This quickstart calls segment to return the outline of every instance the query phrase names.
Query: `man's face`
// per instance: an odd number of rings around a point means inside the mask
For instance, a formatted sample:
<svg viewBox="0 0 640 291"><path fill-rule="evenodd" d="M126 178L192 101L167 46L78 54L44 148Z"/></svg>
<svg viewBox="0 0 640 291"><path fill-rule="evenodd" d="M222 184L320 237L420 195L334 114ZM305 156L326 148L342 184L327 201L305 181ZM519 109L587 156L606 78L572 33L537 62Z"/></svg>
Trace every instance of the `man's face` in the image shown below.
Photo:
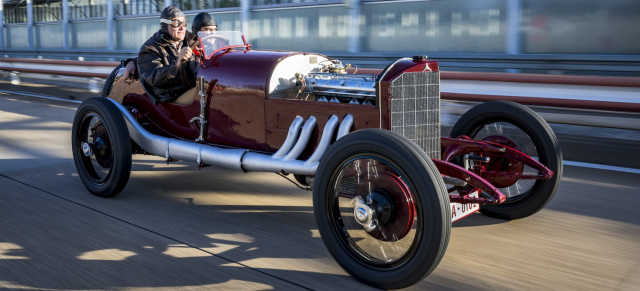
<svg viewBox="0 0 640 291"><path fill-rule="evenodd" d="M212 25L210 26L205 26L201 27L200 31L205 32L214 32L218 30L217 26Z"/></svg>
<svg viewBox="0 0 640 291"><path fill-rule="evenodd" d="M177 17L170 20L174 23L170 24L172 25L168 25L168 31L170 35L176 39L180 40L184 40L185 35L186 31L186 18L184 17ZM173 26L178 26L176 27Z"/></svg>

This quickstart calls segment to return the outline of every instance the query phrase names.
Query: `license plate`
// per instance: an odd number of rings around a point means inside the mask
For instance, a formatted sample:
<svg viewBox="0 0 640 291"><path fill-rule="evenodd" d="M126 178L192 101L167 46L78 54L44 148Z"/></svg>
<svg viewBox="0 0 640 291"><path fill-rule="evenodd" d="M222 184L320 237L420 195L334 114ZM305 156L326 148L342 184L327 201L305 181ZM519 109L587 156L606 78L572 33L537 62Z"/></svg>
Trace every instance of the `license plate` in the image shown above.
<svg viewBox="0 0 640 291"><path fill-rule="evenodd" d="M480 210L479 204L475 203L462 204L460 203L451 202L452 222L454 222L467 216L476 212ZM468 196L474 198L479 198L479 192L477 191Z"/></svg>

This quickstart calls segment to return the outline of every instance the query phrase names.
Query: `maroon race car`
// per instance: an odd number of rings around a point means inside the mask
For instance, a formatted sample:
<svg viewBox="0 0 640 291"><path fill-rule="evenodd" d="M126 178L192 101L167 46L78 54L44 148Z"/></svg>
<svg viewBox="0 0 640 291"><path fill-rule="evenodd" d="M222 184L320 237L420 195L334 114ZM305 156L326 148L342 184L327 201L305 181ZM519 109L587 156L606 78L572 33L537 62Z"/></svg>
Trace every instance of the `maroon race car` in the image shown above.
<svg viewBox="0 0 640 291"><path fill-rule="evenodd" d="M438 264L446 251L452 222L477 211L501 219L518 219L534 214L545 206L555 194L562 172L562 156L558 140L548 124L535 112L519 104L497 101L480 104L467 111L454 126L449 137L441 137L439 77L438 63L421 56L399 59L378 72L350 68L321 54L297 52L251 50L239 31L200 35L201 47L196 50L201 59L196 86L172 103L158 103L148 87L140 81L127 81L122 76L123 68L116 68L107 81L102 96L85 100L78 109L73 123L72 146L74 159L80 178L89 191L101 197L111 197L123 190L130 176L133 154L149 154L164 157L169 161L182 160L195 162L197 166L213 165L245 172L256 171L293 175L296 181L312 190L316 223L325 245L339 264L356 279L375 287L395 289L409 286L425 278Z"/></svg>

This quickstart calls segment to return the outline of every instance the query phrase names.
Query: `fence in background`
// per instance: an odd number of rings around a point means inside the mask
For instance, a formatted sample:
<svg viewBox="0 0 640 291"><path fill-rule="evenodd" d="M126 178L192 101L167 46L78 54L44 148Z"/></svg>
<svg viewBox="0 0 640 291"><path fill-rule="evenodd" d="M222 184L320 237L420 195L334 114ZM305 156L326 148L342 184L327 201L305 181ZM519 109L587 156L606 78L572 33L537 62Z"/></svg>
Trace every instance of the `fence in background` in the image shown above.
<svg viewBox="0 0 640 291"><path fill-rule="evenodd" d="M135 54L143 42L159 29L159 10L172 3L184 9L190 22L198 12L205 11L213 14L222 30L242 30L254 48L321 52L337 58L358 60L358 65L374 67L386 61L375 58L395 58L415 54L425 54L442 61L444 65L463 70L478 70L575 74L640 75L640 30L634 28L640 26L640 0L448 0L426 1L404 0L383 1L360 0L183 0L146 1L138 0L60 0L38 1L0 0L4 4L3 23L0 27L0 57L35 57L46 54L50 57L71 58L77 52L87 60L116 60L118 56ZM59 55L57 51L66 51L66 55Z"/></svg>

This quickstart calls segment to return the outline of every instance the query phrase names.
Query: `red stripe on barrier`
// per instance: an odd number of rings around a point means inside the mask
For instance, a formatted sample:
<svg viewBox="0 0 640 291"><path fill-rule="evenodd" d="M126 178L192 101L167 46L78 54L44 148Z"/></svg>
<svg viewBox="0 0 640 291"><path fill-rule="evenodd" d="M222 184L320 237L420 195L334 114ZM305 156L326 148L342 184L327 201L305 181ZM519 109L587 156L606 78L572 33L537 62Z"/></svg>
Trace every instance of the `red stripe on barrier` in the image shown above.
<svg viewBox="0 0 640 291"><path fill-rule="evenodd" d="M479 72L468 72L446 71L441 71L440 74L441 79L452 80L486 81L505 82L535 83L546 84L582 85L593 86L633 87L640 87L640 77L595 76L559 75L535 74L507 73ZM381 69L353 69L347 69L347 73L368 74L377 75L381 73Z"/></svg>
<svg viewBox="0 0 640 291"><path fill-rule="evenodd" d="M600 101L584 100L568 99L559 99L532 97L492 95L455 93L441 92L441 98L445 99L461 101L484 102L495 100L504 100L516 102L525 105L531 105L555 107L581 109L604 110L611 111L634 112L640 112L640 103L631 103Z"/></svg>
<svg viewBox="0 0 640 291"><path fill-rule="evenodd" d="M88 61L66 60L42 59L20 58L0 58L0 63L6 62L19 63L30 63L41 64L62 65L85 66L97 66L110 67L115 68L120 62L95 61Z"/></svg>
<svg viewBox="0 0 640 291"><path fill-rule="evenodd" d="M99 78L106 79L109 75L109 73L103 73L81 72L64 71L50 70L32 69L24 68L4 67L0 67L0 71L9 71L9 72L13 71L23 73L47 74L52 75L72 76L75 77L95 78Z"/></svg>
<svg viewBox="0 0 640 291"><path fill-rule="evenodd" d="M640 77L625 77L603 76L587 76L565 75L522 74L479 72L463 72L441 71L441 79L456 80L490 81L501 82L512 82L531 83L554 84L577 85L602 86L629 87L640 87Z"/></svg>

